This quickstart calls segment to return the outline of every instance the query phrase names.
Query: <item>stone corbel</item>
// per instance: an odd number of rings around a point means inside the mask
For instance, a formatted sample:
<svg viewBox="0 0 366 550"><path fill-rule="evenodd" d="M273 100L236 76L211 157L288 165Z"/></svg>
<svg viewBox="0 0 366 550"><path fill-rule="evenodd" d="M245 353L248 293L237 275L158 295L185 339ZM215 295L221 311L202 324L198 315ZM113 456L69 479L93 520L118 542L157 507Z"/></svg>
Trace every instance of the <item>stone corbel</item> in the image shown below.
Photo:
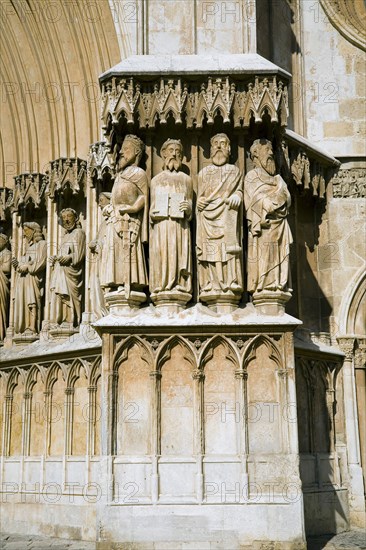
<svg viewBox="0 0 366 550"><path fill-rule="evenodd" d="M66 188L70 189L73 195L77 195L81 191L85 193L87 169L87 165L86 161L79 158L60 158L50 162L51 164L50 170L47 175L47 192L50 198L54 201L57 194L64 194Z"/></svg>

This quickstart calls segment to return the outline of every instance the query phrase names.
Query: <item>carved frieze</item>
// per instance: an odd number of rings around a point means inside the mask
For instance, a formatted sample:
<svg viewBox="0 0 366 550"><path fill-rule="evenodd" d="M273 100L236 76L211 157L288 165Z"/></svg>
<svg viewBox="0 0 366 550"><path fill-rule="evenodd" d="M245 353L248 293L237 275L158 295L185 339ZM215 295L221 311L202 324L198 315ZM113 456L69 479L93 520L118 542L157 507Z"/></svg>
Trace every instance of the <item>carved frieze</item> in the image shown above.
<svg viewBox="0 0 366 550"><path fill-rule="evenodd" d="M128 79L113 77L102 85L102 113L103 129L108 138L109 132L109 124L116 125L121 115L125 116L128 124L138 123L140 127L154 127L156 119L165 124L169 116L173 116L177 125L185 119L188 128L201 127L206 117L209 125L213 123L216 115L220 114L225 122L233 121L235 127L248 127L253 116L257 122L262 122L262 116L267 111L273 122L278 122L282 127L287 124L288 104L287 86L275 77L267 78L256 77L250 82L244 82L228 76L213 78L202 77L200 82L189 82L181 78L161 78L152 84L140 81L132 77Z"/></svg>
<svg viewBox="0 0 366 550"><path fill-rule="evenodd" d="M366 197L366 168L352 168L350 169L341 169L336 173L332 179L333 193L333 198L362 198Z"/></svg>
<svg viewBox="0 0 366 550"><path fill-rule="evenodd" d="M85 190L87 162L78 158L59 158L59 159L52 161L50 170L48 174L48 180L47 191L50 197L54 200L56 193L63 194L66 188L70 189L73 195L77 195L81 191Z"/></svg>

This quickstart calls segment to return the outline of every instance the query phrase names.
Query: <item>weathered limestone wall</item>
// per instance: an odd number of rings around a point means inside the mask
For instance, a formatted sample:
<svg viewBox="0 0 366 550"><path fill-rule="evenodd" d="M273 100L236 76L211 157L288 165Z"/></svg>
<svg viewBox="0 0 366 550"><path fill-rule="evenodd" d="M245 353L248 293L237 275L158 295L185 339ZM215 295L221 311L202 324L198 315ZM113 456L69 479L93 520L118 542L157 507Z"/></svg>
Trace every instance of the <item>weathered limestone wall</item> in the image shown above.
<svg viewBox="0 0 366 550"><path fill-rule="evenodd" d="M303 22L302 33L304 77L302 89L305 99L305 113L307 129L306 134L309 139L323 148L336 157L352 157L365 156L365 110L362 98L365 98L366 65L364 53L361 49L348 41L330 22L328 17L324 11L320 0L313 3L303 0L302 5ZM348 23L344 22L344 28Z"/></svg>

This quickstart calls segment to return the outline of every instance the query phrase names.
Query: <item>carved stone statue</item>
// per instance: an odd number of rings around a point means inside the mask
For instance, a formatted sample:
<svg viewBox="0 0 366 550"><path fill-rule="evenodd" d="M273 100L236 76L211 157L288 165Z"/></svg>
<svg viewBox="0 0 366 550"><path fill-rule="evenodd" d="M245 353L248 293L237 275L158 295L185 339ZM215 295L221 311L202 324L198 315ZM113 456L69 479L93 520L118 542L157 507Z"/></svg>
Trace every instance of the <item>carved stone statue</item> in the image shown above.
<svg viewBox="0 0 366 550"><path fill-rule="evenodd" d="M21 334L27 331L30 336L38 334L40 330L41 314L41 298L43 293L44 275L47 258L47 243L43 237L41 228L39 224L35 222L25 222L23 225L23 234L26 241L25 251L19 261L13 257L12 264L16 272L14 310L14 330L15 334Z"/></svg>
<svg viewBox="0 0 366 550"><path fill-rule="evenodd" d="M106 239L102 251L102 265L100 275L101 284L106 291L119 292L119 298L116 294L106 296L107 301L113 307L112 301L124 299L131 305L135 305L146 300L143 290L148 283L143 245L147 240L147 221L148 183L145 171L138 166L144 151L144 144L137 136L127 135L123 142L118 162L118 170L112 190L111 204L104 208L103 213L107 219Z"/></svg>
<svg viewBox="0 0 366 550"><path fill-rule="evenodd" d="M178 307L186 304L192 298L192 271L190 221L192 216L192 206L193 186L191 178L181 170L183 155L183 148L180 140L168 139L161 148L161 153L164 163L164 170L152 179L150 191L151 195L150 218L151 227L150 238L150 288L152 301L157 305L171 305L175 302Z"/></svg>
<svg viewBox="0 0 366 550"><path fill-rule="evenodd" d="M241 259L241 229L239 213L243 198L243 187L242 175L237 167L228 163L230 155L230 140L225 134L217 134L211 140L211 164L202 169L198 175L197 204L197 250L200 300L216 308L220 305L221 310L227 303L227 309L231 310L239 301L243 289Z"/></svg>
<svg viewBox="0 0 366 550"><path fill-rule="evenodd" d="M111 193L103 192L99 194L98 204L103 213L103 218L98 231L96 238L88 244L92 255L91 259L92 263L90 281L90 289L91 311L99 318L108 313L104 298L104 294L102 290L100 282L101 276L101 272L103 268L102 259L102 250L105 245L107 230L108 209L104 210L110 203Z"/></svg>
<svg viewBox="0 0 366 550"><path fill-rule="evenodd" d="M63 227L65 231L62 237L59 249L59 254L51 257L50 260L53 267L50 286L51 294L51 309L50 322L59 325L66 323L69 327L77 327L81 321L81 304L82 296L81 289L83 282L83 262L85 255L85 234L80 225L76 211L71 208L62 209L60 218Z"/></svg>
<svg viewBox="0 0 366 550"><path fill-rule="evenodd" d="M292 237L287 218L291 202L291 198L285 182L280 175L275 175L276 170L274 156L271 142L265 139L255 140L250 150L251 157L255 166L245 177L244 190L244 198L249 231L248 246L248 291L253 294L253 301L258 303L267 297L276 300L272 293L279 293L279 299L283 303L289 299L291 290L288 286L289 280L289 254Z"/></svg>
<svg viewBox="0 0 366 550"><path fill-rule="evenodd" d="M5 337L8 318L9 296L10 296L9 287L9 278L11 270L11 251L7 247L9 240L6 234L0 233L0 341L3 341Z"/></svg>

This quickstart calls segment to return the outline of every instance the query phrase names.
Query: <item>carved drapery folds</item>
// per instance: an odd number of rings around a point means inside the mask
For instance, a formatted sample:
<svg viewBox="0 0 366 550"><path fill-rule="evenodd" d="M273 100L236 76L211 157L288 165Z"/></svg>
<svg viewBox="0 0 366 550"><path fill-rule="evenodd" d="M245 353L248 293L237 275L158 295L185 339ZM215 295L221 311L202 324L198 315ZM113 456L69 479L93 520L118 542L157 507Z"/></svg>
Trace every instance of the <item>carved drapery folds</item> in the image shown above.
<svg viewBox="0 0 366 550"><path fill-rule="evenodd" d="M140 127L149 127L153 128L157 119L164 125L167 121L168 116L172 115L176 124L181 124L184 118L188 128L196 127L201 128L205 119L211 125L219 112L226 123L233 119L234 127L249 127L252 116L257 123L262 121L264 112L268 112L272 122L276 122L283 126L287 124L288 106L287 86L275 76L259 78L244 82L228 76L213 78L204 76L200 78L200 82L189 82L183 78L162 78L151 84L137 78L112 77L102 83L102 120L107 139L109 123L117 124L122 112L127 120L127 124L133 125L137 121Z"/></svg>

